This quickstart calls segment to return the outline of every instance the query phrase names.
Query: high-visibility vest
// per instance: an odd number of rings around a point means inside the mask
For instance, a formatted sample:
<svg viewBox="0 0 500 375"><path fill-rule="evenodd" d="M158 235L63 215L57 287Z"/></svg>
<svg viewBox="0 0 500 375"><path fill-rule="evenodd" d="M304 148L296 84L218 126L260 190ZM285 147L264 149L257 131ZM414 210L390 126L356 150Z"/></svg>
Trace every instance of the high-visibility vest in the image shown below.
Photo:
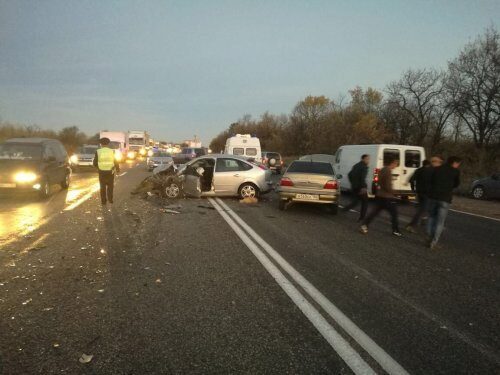
<svg viewBox="0 0 500 375"><path fill-rule="evenodd" d="M104 147L97 150L98 162L98 169L102 171L110 171L113 169L114 165L114 150L111 149L106 147Z"/></svg>

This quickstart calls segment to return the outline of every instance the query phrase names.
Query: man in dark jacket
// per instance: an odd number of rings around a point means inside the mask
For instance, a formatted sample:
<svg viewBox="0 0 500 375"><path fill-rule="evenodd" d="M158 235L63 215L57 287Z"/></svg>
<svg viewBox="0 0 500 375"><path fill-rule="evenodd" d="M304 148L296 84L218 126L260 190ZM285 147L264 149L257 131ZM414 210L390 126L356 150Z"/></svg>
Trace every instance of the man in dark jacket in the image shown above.
<svg viewBox="0 0 500 375"><path fill-rule="evenodd" d="M368 227L372 220L383 210L387 210L391 216L392 230L393 235L401 238L402 235L399 229L398 216L396 203L393 186L392 171L398 166L399 161L395 159L391 159L386 162L385 167L379 172L379 185L376 193L375 206L369 215L364 220L360 228L361 233L366 234L368 233Z"/></svg>
<svg viewBox="0 0 500 375"><path fill-rule="evenodd" d="M427 231L429 238L429 248L435 249L444 228L445 221L452 199L452 191L460 185L460 173L458 169L461 163L461 159L457 157L453 156L447 159L447 163L439 167L433 169L431 177L431 184L429 196L429 217Z"/></svg>
<svg viewBox="0 0 500 375"><path fill-rule="evenodd" d="M417 209L410 223L407 225L406 230L410 232L414 233L415 231L414 227L418 224L422 215L426 213L428 209L428 197L430 190L432 171L431 163L427 160L424 160L422 166L416 170L410 179L411 189L417 193L418 205Z"/></svg>
<svg viewBox="0 0 500 375"><path fill-rule="evenodd" d="M367 185L366 180L368 172L368 167L370 160L370 155L364 154L361 158L360 162L356 163L352 168L348 175L351 185L352 199L350 203L342 209L344 211L348 211L352 209L357 206L358 202L361 202L361 207L359 219L358 221L361 221L365 218L367 209L368 201Z"/></svg>

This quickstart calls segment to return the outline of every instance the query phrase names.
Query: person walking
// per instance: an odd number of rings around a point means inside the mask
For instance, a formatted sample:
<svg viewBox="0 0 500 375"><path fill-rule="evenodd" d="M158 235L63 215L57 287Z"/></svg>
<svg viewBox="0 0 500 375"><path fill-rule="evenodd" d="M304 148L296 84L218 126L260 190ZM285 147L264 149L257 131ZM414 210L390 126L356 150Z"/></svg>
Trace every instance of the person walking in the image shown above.
<svg viewBox="0 0 500 375"><path fill-rule="evenodd" d="M399 229L398 215L392 180L392 171L398 166L399 162L397 159L389 159L379 173L379 186L376 192L375 206L368 216L364 220L360 228L360 232L364 234L368 234L368 227L375 217L383 210L387 210L391 216L392 234L398 237L403 236Z"/></svg>
<svg viewBox="0 0 500 375"><path fill-rule="evenodd" d="M351 184L351 188L352 198L351 202L346 206L342 209L345 213L356 207L359 202L361 203L360 215L358 220L359 222L363 221L366 215L367 208L368 204L368 198L367 185L366 180L368 172L368 167L370 160L370 155L364 154L359 162L354 165L348 175L349 180Z"/></svg>
<svg viewBox="0 0 500 375"><path fill-rule="evenodd" d="M451 156L444 165L434 168L431 177L431 184L429 196L429 218L427 226L428 242L428 246L432 249L436 249L440 237L444 228L445 221L452 199L452 191L460 185L460 175L459 168L461 163L461 159L455 156Z"/></svg>
<svg viewBox="0 0 500 375"><path fill-rule="evenodd" d="M115 153L113 149L109 148L110 140L109 138L102 138L100 141L101 148L96 151L93 162L93 165L98 168L101 200L102 205L106 205L108 201L111 205L113 202L114 180L115 173L120 171L119 164L115 157Z"/></svg>
<svg viewBox="0 0 500 375"><path fill-rule="evenodd" d="M430 189L432 170L431 164L429 160L424 160L421 167L416 170L410 179L411 189L417 193L418 206L414 215L410 223L406 226L406 230L412 233L415 233L415 226L419 224L421 218L424 219L423 215L427 216L428 206L428 197Z"/></svg>

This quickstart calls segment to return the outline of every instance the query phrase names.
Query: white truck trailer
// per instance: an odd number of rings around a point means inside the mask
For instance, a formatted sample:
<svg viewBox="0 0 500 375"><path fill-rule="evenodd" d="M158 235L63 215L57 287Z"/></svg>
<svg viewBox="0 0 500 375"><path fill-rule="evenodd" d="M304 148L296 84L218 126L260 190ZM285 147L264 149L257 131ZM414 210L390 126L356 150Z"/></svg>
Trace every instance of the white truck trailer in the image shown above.
<svg viewBox="0 0 500 375"><path fill-rule="evenodd" d="M149 134L145 131L132 130L128 132L129 142L129 152L133 152L137 155L146 156L147 152L149 148Z"/></svg>

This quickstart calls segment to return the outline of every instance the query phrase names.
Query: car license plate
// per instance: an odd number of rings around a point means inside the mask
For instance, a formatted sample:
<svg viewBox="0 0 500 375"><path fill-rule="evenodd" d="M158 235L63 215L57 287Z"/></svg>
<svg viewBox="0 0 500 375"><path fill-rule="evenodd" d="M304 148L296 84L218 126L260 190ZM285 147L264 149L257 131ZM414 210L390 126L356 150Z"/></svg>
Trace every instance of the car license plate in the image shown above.
<svg viewBox="0 0 500 375"><path fill-rule="evenodd" d="M0 188L15 188L16 186L16 184L14 183L0 183Z"/></svg>
<svg viewBox="0 0 500 375"><path fill-rule="evenodd" d="M318 195L308 194L296 194L296 199L311 200L319 200L319 196Z"/></svg>

